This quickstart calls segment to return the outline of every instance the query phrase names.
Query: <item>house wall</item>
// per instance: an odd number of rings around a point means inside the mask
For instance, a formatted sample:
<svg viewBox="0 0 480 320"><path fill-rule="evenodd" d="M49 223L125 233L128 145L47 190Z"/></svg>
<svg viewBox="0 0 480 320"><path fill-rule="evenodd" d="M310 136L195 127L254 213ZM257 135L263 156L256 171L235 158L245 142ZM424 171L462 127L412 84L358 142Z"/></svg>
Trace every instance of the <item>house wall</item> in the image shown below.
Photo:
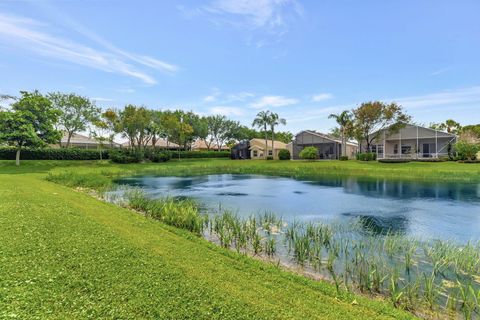
<svg viewBox="0 0 480 320"><path fill-rule="evenodd" d="M259 141L251 140L250 143L250 155L251 159L264 159L265 142L263 141ZM267 140L267 156L271 156L275 159L277 160L278 158L278 154L282 149L286 149L286 147L284 148L274 148L272 152L272 149L271 140Z"/></svg>

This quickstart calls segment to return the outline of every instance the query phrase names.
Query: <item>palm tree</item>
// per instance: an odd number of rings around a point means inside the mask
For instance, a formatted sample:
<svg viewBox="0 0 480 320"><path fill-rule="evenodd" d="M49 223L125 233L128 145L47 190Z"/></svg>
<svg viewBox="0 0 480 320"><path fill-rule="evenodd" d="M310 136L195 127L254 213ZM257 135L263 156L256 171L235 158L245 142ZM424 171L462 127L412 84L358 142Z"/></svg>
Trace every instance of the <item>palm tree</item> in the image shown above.
<svg viewBox="0 0 480 320"><path fill-rule="evenodd" d="M272 156L274 156L274 140L275 136L274 131L275 131L275 127L281 124L284 125L286 125L286 120L282 118L281 119L277 113L271 113L269 119L269 123L271 131L272 137Z"/></svg>
<svg viewBox="0 0 480 320"><path fill-rule="evenodd" d="M342 156L345 156L347 152L346 151L347 129L350 124L351 124L352 120L352 116L350 111L346 110L338 114L330 114L328 119L333 118L334 118L337 123L340 127L340 131L342 144Z"/></svg>
<svg viewBox="0 0 480 320"><path fill-rule="evenodd" d="M264 158L266 159L267 155L267 151L268 145L267 140L268 142L267 131L267 127L270 123L270 111L266 110L268 111L262 111L258 113L252 124L253 127L256 127L263 130L265 134L265 145Z"/></svg>

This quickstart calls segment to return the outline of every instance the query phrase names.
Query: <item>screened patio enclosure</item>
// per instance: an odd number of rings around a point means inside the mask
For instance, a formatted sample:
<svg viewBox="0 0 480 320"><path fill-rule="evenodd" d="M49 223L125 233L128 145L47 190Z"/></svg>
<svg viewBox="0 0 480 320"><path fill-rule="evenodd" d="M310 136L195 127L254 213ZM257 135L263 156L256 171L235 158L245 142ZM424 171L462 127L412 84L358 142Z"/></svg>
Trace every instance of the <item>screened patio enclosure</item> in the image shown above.
<svg viewBox="0 0 480 320"><path fill-rule="evenodd" d="M393 133L387 129L377 133L377 138L371 148L371 152L377 153L377 159L382 159L409 158L413 159L424 158L438 158L448 156L451 151L452 147L456 140L456 135L436 130L415 125L407 125L403 128Z"/></svg>

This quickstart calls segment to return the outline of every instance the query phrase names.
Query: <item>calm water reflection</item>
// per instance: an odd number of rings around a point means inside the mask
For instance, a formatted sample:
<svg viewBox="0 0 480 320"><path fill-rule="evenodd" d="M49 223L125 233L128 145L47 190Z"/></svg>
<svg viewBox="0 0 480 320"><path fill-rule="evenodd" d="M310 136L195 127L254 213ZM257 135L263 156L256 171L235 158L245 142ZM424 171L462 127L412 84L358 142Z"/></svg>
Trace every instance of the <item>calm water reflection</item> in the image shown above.
<svg viewBox="0 0 480 320"><path fill-rule="evenodd" d="M190 177L155 177L149 176L128 178L117 181L122 184L141 186L153 197L173 196L195 198L207 208L217 208L221 206L235 211L242 215L271 211L276 213L288 221L331 220L359 218L365 226L371 227L375 232L383 233L390 229L422 238L454 239L465 243L469 239L480 240L480 184L399 182L384 180L361 180L354 178L328 178L311 181L253 175L233 175L225 174Z"/></svg>

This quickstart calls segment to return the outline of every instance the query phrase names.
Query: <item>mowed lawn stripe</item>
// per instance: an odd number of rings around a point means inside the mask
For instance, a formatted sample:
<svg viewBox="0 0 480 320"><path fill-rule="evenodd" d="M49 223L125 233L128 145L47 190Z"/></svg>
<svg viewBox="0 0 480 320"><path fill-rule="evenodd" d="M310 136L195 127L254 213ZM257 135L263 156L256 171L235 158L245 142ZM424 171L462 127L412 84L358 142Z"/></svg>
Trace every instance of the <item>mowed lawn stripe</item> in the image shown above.
<svg viewBox="0 0 480 320"><path fill-rule="evenodd" d="M321 319L406 318L411 316L384 303L357 298L358 304L353 305L350 298L337 300L330 284L315 282L287 272L282 272L269 265L217 247L184 231L168 227L127 210L99 201L88 195L42 180L36 174L0 175L1 268L0 273L0 317L39 318L131 318L254 319L296 319L317 318Z"/></svg>

